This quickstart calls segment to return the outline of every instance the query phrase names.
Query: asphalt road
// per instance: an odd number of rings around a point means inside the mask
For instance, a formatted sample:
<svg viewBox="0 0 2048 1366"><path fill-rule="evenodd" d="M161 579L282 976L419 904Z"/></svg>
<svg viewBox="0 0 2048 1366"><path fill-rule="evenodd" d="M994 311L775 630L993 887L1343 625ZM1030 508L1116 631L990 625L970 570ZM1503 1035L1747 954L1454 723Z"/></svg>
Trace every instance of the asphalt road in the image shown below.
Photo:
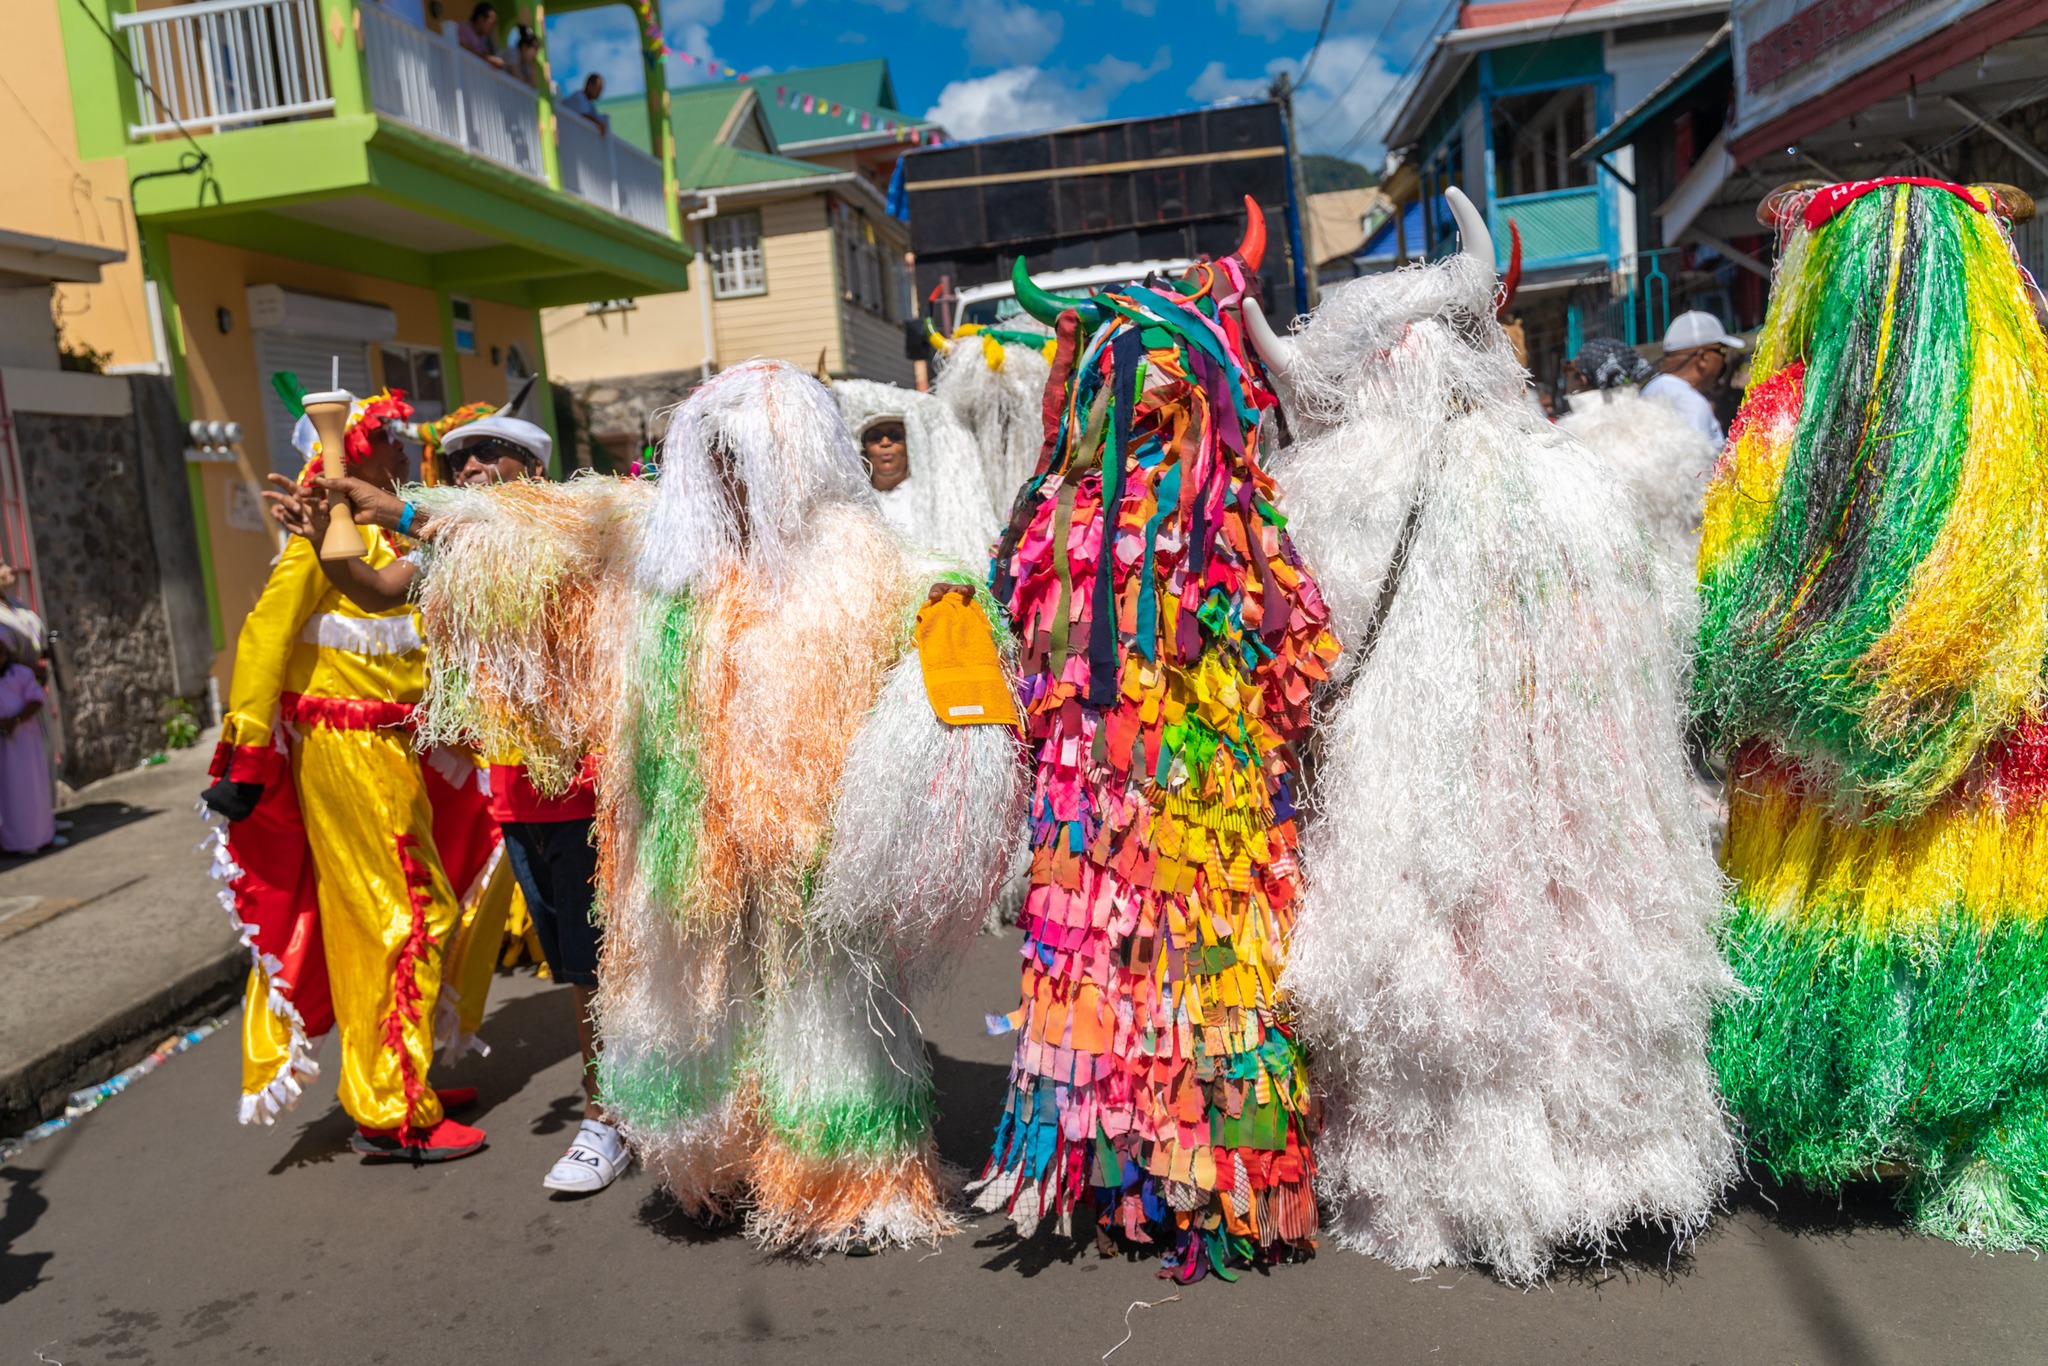
<svg viewBox="0 0 2048 1366"><path fill-rule="evenodd" d="M348 1128L327 1084L275 1129L238 1130L232 1119L237 1057L230 1032L204 1042L76 1126L0 1167L0 1365L227 1361L465 1363L610 1362L1054 1363L1098 1361L1124 1338L1127 1306L1172 1295L1150 1264L1099 1260L1092 1247L1042 1238L1020 1246L999 1220L985 1217L939 1247L862 1260L765 1258L734 1234L696 1228L638 1171L588 1201L552 1200L539 1182L576 1123L574 1040L568 994L524 976L500 976L486 1033L495 1051L446 1077L482 1087L489 1150L441 1168L364 1167L343 1149ZM1526 1294L1468 1272L1418 1278L1341 1250L1229 1286L1210 1279L1130 1318L1132 1336L1111 1362L1628 1362L1966 1363L2048 1361L2048 1267L2029 1257L1979 1255L1902 1231L1873 1191L1820 1200L1752 1190L1685 1256L1646 1236L1628 1261L1575 1269ZM940 1144L955 1163L977 1166L1007 1057L1004 1042L981 1032L981 1014L1011 1004L1013 943L985 937L949 997L928 1012L946 1110Z"/></svg>

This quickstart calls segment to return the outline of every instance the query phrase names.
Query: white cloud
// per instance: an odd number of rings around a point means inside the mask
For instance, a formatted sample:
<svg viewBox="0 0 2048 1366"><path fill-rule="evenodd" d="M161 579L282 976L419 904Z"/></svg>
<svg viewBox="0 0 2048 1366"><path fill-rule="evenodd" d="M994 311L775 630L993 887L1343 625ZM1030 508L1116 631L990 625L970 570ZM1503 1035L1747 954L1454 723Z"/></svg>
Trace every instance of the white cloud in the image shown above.
<svg viewBox="0 0 2048 1366"><path fill-rule="evenodd" d="M1377 170L1384 156L1384 137L1399 107L1387 97L1402 78L1399 66L1390 66L1390 54L1364 35L1332 36L1326 40L1307 81L1294 98L1300 144L1305 152L1342 153Z"/></svg>
<svg viewBox="0 0 2048 1366"><path fill-rule="evenodd" d="M1107 55L1086 68L1086 79L1027 65L1011 66L988 75L949 83L924 117L940 124L955 138L972 138L1026 132L1084 122L1102 117L1111 101L1124 91L1167 70L1173 61L1170 49L1161 47L1150 62L1143 64Z"/></svg>
<svg viewBox="0 0 2048 1366"><path fill-rule="evenodd" d="M1293 102L1301 151L1340 154L1377 169L1384 155L1383 137L1397 109L1386 98L1401 76L1389 67L1387 55L1363 35L1329 36L1317 58L1307 84L1298 88ZM1210 61L1187 89L1188 97L1206 103L1265 96L1273 78L1283 72L1295 77L1301 64L1293 58L1269 60L1260 76L1232 77L1223 61Z"/></svg>
<svg viewBox="0 0 2048 1366"><path fill-rule="evenodd" d="M589 73L603 74L608 95L640 93L645 87L640 41L630 10L622 6L610 6L548 17L546 37L551 74L558 89L564 92L577 88ZM673 50L688 52L705 62L717 59L708 37L709 26L723 19L725 0L669 0L664 15L666 40ZM694 64L671 59L667 64L670 82L702 79L702 68Z"/></svg>
<svg viewBox="0 0 2048 1366"><path fill-rule="evenodd" d="M942 21L964 29L969 60L976 65L1032 65L1050 53L1057 46L1065 26L1061 14L1039 10L1027 4L977 3L963 9L951 9Z"/></svg>
<svg viewBox="0 0 2048 1366"><path fill-rule="evenodd" d="M1225 63L1220 60L1211 60L1187 88L1187 96L1204 104L1212 104L1235 100L1263 98L1271 84L1268 76L1235 78L1227 75Z"/></svg>
<svg viewBox="0 0 2048 1366"><path fill-rule="evenodd" d="M984 76L948 83L924 117L941 125L955 138L974 138L1036 130L1083 121L1098 116L1107 102L1092 104L1058 77L1035 67L1011 67Z"/></svg>

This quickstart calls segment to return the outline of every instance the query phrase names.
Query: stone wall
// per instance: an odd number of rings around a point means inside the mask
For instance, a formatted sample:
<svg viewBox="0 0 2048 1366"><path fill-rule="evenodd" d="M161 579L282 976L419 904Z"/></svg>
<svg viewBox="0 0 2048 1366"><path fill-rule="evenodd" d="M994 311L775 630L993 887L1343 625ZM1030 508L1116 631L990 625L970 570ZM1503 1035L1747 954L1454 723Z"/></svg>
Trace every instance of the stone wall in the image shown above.
<svg viewBox="0 0 2048 1366"><path fill-rule="evenodd" d="M65 750L64 777L75 786L131 766L162 746L161 708L178 690L145 472L155 440L133 416L89 416L15 412L14 419L49 628L58 636L54 652L61 689Z"/></svg>

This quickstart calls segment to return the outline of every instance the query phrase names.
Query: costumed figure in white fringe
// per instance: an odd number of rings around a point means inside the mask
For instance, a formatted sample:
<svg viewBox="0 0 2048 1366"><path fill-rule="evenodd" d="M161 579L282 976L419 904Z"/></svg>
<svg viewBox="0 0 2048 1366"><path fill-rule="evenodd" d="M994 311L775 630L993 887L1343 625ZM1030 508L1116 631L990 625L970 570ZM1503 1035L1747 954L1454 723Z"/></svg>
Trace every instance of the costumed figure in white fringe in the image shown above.
<svg viewBox="0 0 2048 1366"><path fill-rule="evenodd" d="M765 1246L840 1250L928 1239L954 1230L950 1177L933 1148L933 1083L912 1004L975 934L1021 831L1024 790L1007 642L991 602L969 597L971 573L908 545L885 522L839 410L824 386L783 362L749 361L701 386L671 419L658 484L599 479L415 492L433 547L419 602L437 668L427 701L428 733L463 731L523 752L535 786L568 781L581 754L603 753L598 830L604 939L596 1004L605 1104L639 1154L688 1211L703 1218L745 1210L749 1233ZM556 701L615 698L577 711Z"/></svg>
<svg viewBox="0 0 2048 1366"><path fill-rule="evenodd" d="M1735 1148L1705 1053L1708 1020L1730 977L1714 946L1720 887L1683 749L1673 644L1662 623L1649 537L1617 482L1525 402L1526 379L1496 318L1494 250L1478 214L1452 189L1465 250L1444 260L1337 287L1292 340L1276 339L1253 308L1244 311L1298 436L1274 465L1290 527L1349 647L1321 704L1310 818L1301 849L1307 888L1281 984L1292 1000L1326 1106L1317 1182L1337 1241L1411 1268L1480 1261L1515 1283L1539 1278L1562 1247L1601 1248L1639 1219L1687 1234L1701 1227L1735 1170Z"/></svg>
<svg viewBox="0 0 2048 1366"><path fill-rule="evenodd" d="M931 391L946 403L971 432L983 465L995 515L1000 525L1007 525L1016 496L1035 472L1045 437L1044 405L1051 366L1052 334L1031 318L1022 316L1004 321L1000 327L962 326L943 346Z"/></svg>
<svg viewBox="0 0 2048 1366"><path fill-rule="evenodd" d="M946 404L933 395L874 381L850 379L833 382L831 389L846 423L861 448L863 465L887 523L911 542L978 570L985 566L1001 528L974 437Z"/></svg>
<svg viewBox="0 0 2048 1366"><path fill-rule="evenodd" d="M1674 406L1639 389L1655 370L1637 351L1613 337L1588 340L1571 362L1580 386L1569 394L1569 411L1557 418L1557 426L1582 442L1626 487L1659 552L1660 589L1669 609L1675 635L1689 645L1694 625L1696 565L1707 481L1719 453L1712 440L1686 421Z"/></svg>

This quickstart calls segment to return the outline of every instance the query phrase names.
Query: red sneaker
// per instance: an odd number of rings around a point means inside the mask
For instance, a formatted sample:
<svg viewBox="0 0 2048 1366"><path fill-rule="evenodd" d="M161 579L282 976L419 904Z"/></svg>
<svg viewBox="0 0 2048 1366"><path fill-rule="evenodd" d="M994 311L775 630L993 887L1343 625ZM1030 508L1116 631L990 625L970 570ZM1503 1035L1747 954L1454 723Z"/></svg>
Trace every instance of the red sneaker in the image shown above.
<svg viewBox="0 0 2048 1366"><path fill-rule="evenodd" d="M352 1150L372 1160L408 1160L418 1164L450 1161L475 1153L486 1145L485 1131L445 1118L426 1131L413 1127L374 1130L359 1126L349 1142Z"/></svg>

